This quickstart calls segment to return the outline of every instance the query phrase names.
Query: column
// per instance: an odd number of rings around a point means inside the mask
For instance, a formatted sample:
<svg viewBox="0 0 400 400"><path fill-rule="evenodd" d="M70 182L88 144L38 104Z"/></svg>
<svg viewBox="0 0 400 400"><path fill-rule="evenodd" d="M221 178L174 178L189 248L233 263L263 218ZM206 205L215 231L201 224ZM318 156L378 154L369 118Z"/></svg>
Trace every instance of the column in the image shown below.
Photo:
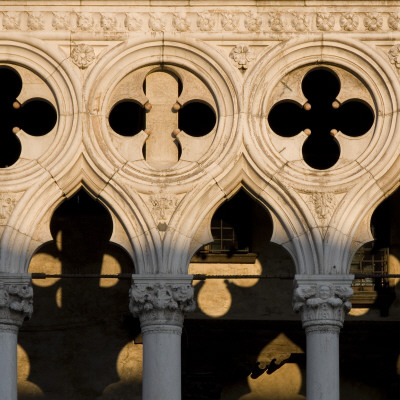
<svg viewBox="0 0 400 400"><path fill-rule="evenodd" d="M195 310L194 291L192 285L192 275L158 275L133 275L133 281L130 291L130 309L134 316L139 316L143 340L143 387L142 400L181 400L181 335L185 311L189 312Z"/></svg>
<svg viewBox="0 0 400 400"><path fill-rule="evenodd" d="M17 400L17 341L18 331L24 320L32 315L33 307L33 291L29 274L13 274L0 272L0 372L0 399L5 400Z"/></svg>
<svg viewBox="0 0 400 400"><path fill-rule="evenodd" d="M339 335L344 319L345 313L351 309L350 299L353 293L351 286L354 276L350 275L296 275L293 305L294 310L301 312L302 323L306 333L306 394L307 400L339 400L340 396L339 385Z"/></svg>

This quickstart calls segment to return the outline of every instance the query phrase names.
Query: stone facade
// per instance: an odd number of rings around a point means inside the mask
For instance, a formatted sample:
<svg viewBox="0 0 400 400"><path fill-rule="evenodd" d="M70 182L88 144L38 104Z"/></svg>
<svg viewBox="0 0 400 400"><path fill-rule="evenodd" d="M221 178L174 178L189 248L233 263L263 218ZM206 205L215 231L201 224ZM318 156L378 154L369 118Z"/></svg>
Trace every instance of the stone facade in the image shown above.
<svg viewBox="0 0 400 400"><path fill-rule="evenodd" d="M127 398L129 390L140 398L141 346L136 327L123 333L115 319L109 325L109 309L128 315L128 291L132 314L140 319L144 335L143 400L180 399L180 346L184 314L188 312L188 327L202 320L291 322L299 319L290 309L292 303L301 314L307 337L307 400L335 400L339 399L338 337L352 293L350 267L358 248L374 239L369 225L375 209L398 188L400 138L398 113L400 100L400 2L396 1L258 1L254 0L74 1L3 0L0 7L0 80L4 89L0 101L4 114L0 160L0 326L5 346L0 357L10 362L9 374L0 379L1 400L16 400L15 376L16 334L24 318L32 313L32 290L27 273L133 273L132 285L102 277L95 283L67 283L60 277L33 282L38 317L22 328L19 356L24 366L42 350L37 343L44 339L50 343L58 336L44 333L73 328L78 330L68 338L55 363L69 360L81 336L88 350L108 337L113 348L100 375L116 376L105 384L96 383L93 361L77 376L71 371L49 371L53 379L41 379L39 366L30 374L20 366L20 398L95 399ZM258 257L255 264L229 262L191 263L195 254L214 239L210 227L214 213L242 189L269 214L269 225L256 215L252 228L253 248ZM304 399L304 362L288 362L292 354L304 354L304 347L297 339L296 328L270 338L274 348L253 349L261 368L285 367L296 383L272 394L267 390L284 386L282 382L249 383L244 394L238 380L226 378L215 398L257 399L262 397ZM108 213L96 232L88 230L100 215L89 206L81 217L83 225L68 225L69 209L56 219L57 212L84 189ZM239 276L267 274L296 275L293 297L292 279L272 284L255 277L246 281ZM222 280L192 281L192 274L217 274L220 270L236 276ZM23 277L23 287L8 285L7 276ZM55 382L66 382L66 374L77 387L64 383L58 394ZM397 250L392 252L391 272L400 272L395 260ZM88 320L93 342L83 333ZM320 350L324 339L329 348L324 355ZM317 387L326 381L326 390L319 394ZM277 350L282 342L292 351ZM102 323L103 337L94 328ZM394 324L399 319L396 313L389 318ZM200 308L193 313L195 298ZM57 316L46 321L45 313ZM83 236L73 241L74 232Z"/></svg>

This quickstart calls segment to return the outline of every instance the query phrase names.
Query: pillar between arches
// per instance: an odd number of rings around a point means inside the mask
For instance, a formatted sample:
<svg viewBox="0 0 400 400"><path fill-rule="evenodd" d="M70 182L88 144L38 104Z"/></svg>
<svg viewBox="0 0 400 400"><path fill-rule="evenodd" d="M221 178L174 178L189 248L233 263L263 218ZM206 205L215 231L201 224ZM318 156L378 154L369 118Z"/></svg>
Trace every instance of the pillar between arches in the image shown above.
<svg viewBox="0 0 400 400"><path fill-rule="evenodd" d="M142 400L181 400L181 336L185 312L195 311L194 292L191 275L166 275L156 274L154 275L133 275L130 293L130 309L133 315L139 317L140 321L143 339L143 387Z"/></svg>
<svg viewBox="0 0 400 400"><path fill-rule="evenodd" d="M340 396L339 351L339 334L344 321L345 314L351 309L350 299L353 293L351 286L354 276L350 275L296 275L293 303L294 310L301 313L302 323L306 333L306 358L307 362L306 371L306 394L307 400L339 400Z"/></svg>
<svg viewBox="0 0 400 400"><path fill-rule="evenodd" d="M31 284L31 278L30 274L16 274L0 272L0 372L0 399L5 400L17 400L17 343L18 331L24 320L31 317L33 309L33 290Z"/></svg>

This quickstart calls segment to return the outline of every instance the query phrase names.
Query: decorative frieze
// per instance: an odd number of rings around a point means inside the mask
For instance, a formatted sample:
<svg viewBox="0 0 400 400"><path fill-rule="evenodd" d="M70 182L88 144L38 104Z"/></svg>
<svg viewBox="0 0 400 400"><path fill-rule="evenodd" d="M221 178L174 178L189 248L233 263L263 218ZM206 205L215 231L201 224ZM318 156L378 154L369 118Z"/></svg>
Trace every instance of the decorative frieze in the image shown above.
<svg viewBox="0 0 400 400"><path fill-rule="evenodd" d="M342 277L333 275L325 276L315 276L309 277L305 276L296 276L296 282L297 286L294 291L293 304L293 308L295 312L301 312L303 327L314 330L339 329L342 327L345 315L351 308L350 298L354 294L351 285L353 277L349 276Z"/></svg>
<svg viewBox="0 0 400 400"><path fill-rule="evenodd" d="M22 277L18 275L4 274L0 274L0 324L20 326L26 318L30 318L33 311L33 289L31 285L29 277L26 276Z"/></svg>
<svg viewBox="0 0 400 400"><path fill-rule="evenodd" d="M63 31L104 32L122 31L177 32L239 32L243 33L272 32L325 32L329 31L346 32L357 32L396 31L400 30L400 13L394 11L378 12L352 12L336 10L332 12L321 12L317 11L299 12L295 10L259 12L242 10L216 9L209 9L196 12L135 12L131 13L121 12L102 13L96 12L86 12L78 13L74 12L26 11L17 12L7 11L3 12L0 30L44 31L49 30Z"/></svg>
<svg viewBox="0 0 400 400"><path fill-rule="evenodd" d="M182 326L184 313L194 311L195 307L194 292L190 276L175 281L173 276L167 279L157 278L156 274L153 278L133 278L133 282L129 292L130 300L130 310L134 316L138 316L140 318L142 329L146 326L151 325L173 325Z"/></svg>

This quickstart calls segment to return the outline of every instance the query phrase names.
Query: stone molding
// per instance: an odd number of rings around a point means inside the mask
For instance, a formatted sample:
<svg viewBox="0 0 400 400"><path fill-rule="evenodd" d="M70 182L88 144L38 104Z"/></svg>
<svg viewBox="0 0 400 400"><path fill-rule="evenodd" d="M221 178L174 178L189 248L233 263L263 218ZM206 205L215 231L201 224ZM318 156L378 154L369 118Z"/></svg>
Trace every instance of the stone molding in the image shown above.
<svg viewBox="0 0 400 400"><path fill-rule="evenodd" d="M26 274L16 274L0 273L0 326L3 325L2 330L16 330L12 326L18 327L22 325L23 321L31 317L33 310L33 288L32 288L30 275ZM8 325L5 328L4 325Z"/></svg>
<svg viewBox="0 0 400 400"><path fill-rule="evenodd" d="M343 325L345 315L351 308L350 299L353 293L351 286L354 276L352 275L316 275L312 276L302 275L296 275L295 280L296 286L294 290L293 303L293 308L295 312L301 312L303 326L307 333L316 332L338 332Z"/></svg>
<svg viewBox="0 0 400 400"><path fill-rule="evenodd" d="M165 327L171 325L181 328L183 324L184 313L194 311L195 307L194 292L192 284L192 276L188 275L133 275L133 281L129 292L130 300L129 308L133 315L140 318L142 331L157 330L161 332L178 333L180 330L172 330Z"/></svg>
<svg viewBox="0 0 400 400"><path fill-rule="evenodd" d="M279 8L256 12L243 9L200 9L192 7L193 11L176 13L159 8L155 13L142 10L135 12L129 12L117 11L104 13L87 11L81 12L48 11L39 9L25 11L2 11L0 21L0 31L32 31L36 32L45 31L61 32L65 31L82 32L92 32L108 34L112 32L126 33L139 31L144 32L189 32L212 33L230 32L239 33L282 32L392 32L400 31L400 14L396 8L389 8L385 11L372 13L367 10L363 11L351 12L337 7L333 10L328 10L323 12L316 10L305 12L301 9L288 9L283 11Z"/></svg>

